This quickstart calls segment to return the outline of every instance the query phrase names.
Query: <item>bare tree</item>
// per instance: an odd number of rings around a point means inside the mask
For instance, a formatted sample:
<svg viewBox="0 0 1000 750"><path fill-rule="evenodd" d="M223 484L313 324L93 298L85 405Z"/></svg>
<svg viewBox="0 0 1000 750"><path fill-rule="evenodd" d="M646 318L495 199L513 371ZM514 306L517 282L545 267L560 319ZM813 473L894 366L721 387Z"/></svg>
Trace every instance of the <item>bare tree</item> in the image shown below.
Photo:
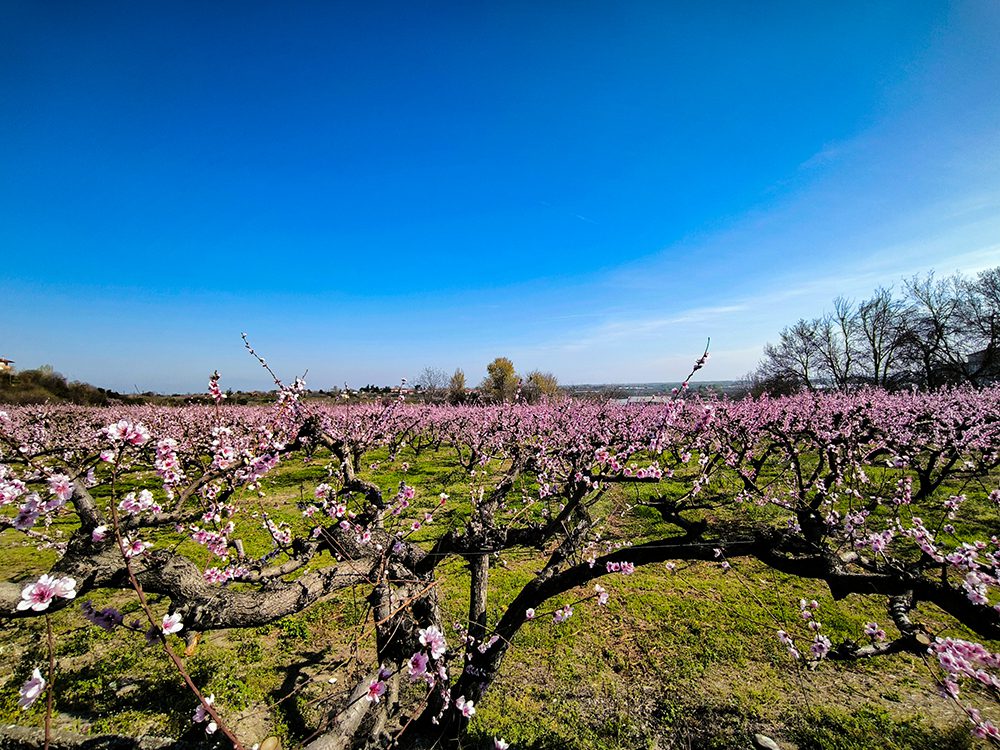
<svg viewBox="0 0 1000 750"><path fill-rule="evenodd" d="M415 384L421 391L426 402L431 403L439 402L444 400L449 381L448 375L441 369L429 367L425 367L416 379Z"/></svg>
<svg viewBox="0 0 1000 750"><path fill-rule="evenodd" d="M846 389L855 382L856 364L858 357L858 338L857 333L859 325L856 311L852 303L841 297L834 299L834 310L816 322L816 335L817 353L821 368L829 381L840 390Z"/></svg>
<svg viewBox="0 0 1000 750"><path fill-rule="evenodd" d="M915 276L904 282L908 303L906 332L904 336L904 354L912 370L911 378L927 387L936 387L956 379L953 358L948 350L953 331L958 322L957 297L952 293L951 280L937 280L932 272L924 277Z"/></svg>
<svg viewBox="0 0 1000 750"><path fill-rule="evenodd" d="M812 390L822 384L845 390L861 383L885 387L917 386L929 389L949 384L983 385L1000 380L1000 266L970 278L958 274L942 279L935 278L933 272L904 281L903 297L896 298L890 289L878 288L873 295L856 306L843 298L834 299L834 310L821 318L803 319L781 331L778 344L766 344L762 362L748 378L753 392L787 392L805 388Z"/></svg>
<svg viewBox="0 0 1000 750"><path fill-rule="evenodd" d="M897 371L902 353L903 337L906 330L904 318L905 306L903 302L894 298L890 289L879 287L871 298L860 303L857 310L858 332L860 343L860 359L863 365L866 379L876 386L889 387Z"/></svg>
<svg viewBox="0 0 1000 750"><path fill-rule="evenodd" d="M764 359L758 369L757 378L764 382L779 382L815 390L821 360L818 343L821 319L806 320L801 318L794 326L784 328L779 335L779 342L776 346L769 343L765 346Z"/></svg>
<svg viewBox="0 0 1000 750"><path fill-rule="evenodd" d="M965 339L964 373L967 379L977 385L984 385L997 380L1000 375L1000 266L980 273L976 279L962 281L963 303L961 309Z"/></svg>

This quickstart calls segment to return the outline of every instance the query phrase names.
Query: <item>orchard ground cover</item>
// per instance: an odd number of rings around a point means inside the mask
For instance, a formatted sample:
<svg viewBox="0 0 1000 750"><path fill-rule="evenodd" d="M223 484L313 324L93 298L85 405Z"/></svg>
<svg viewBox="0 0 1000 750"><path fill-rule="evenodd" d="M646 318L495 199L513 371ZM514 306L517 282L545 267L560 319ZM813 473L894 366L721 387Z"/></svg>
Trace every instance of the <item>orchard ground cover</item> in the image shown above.
<svg viewBox="0 0 1000 750"><path fill-rule="evenodd" d="M535 619L520 616L502 663L458 733L469 747L497 736L523 747L733 746L761 728L809 747L930 747L972 745L968 714L936 694L934 660L901 647L927 633L985 642L961 606L927 588L955 611L912 600L900 623L920 621L921 633L903 633L886 616L886 573L908 568L907 588L922 585L909 572L923 557L900 543L913 528L933 529L931 556L997 531L995 399L965 392L937 402L823 401L658 406L639 410L577 404L466 409L342 409L323 414L324 434L343 438L285 449L316 415L294 414L279 463L260 473L262 455L241 437L289 429L266 410L220 410L12 411L10 431L41 457L56 443L67 466L101 448L100 432L119 419L148 426L150 444L167 434L193 438L182 462L188 480L202 470L216 483L225 471L250 471L199 500L198 517L223 501L239 508L239 531L226 532L222 550L239 570L218 591L252 590L254 572L305 558L289 540L310 540L320 518L337 530L347 517L335 510L342 498L359 514L341 531L355 539L385 530L437 560L429 579L449 648L459 652L463 636L474 640L451 672L465 671L567 541L574 546L550 580L576 570L565 586L539 599ZM358 579L265 622L226 623L210 613L212 598L185 609L200 593L162 587L149 595L152 609L182 613L190 639L170 635L192 678L248 744L277 733L289 747L310 742L356 684L369 685L371 665L385 664L388 638L375 627L371 579ZM72 604L52 615L59 669L54 694L57 723L95 732L205 736L190 720L196 703L162 651L138 634L94 628ZM2 532L3 579L28 584L73 555L58 546L81 535L81 515L58 507L43 517L50 522ZM845 570L823 570L801 549L789 565L746 541L748 528L810 537L813 500L823 513L821 542L837 539L838 558L863 568L868 561L850 559L896 528L865 582L873 593L843 592ZM148 488L165 508L170 473L138 454L83 461L79 478L98 507ZM2 687L3 722L42 723L44 703L20 710L17 689L47 657L42 618L6 620L2 639L15 671ZM204 542L204 527L224 528L227 512L206 524L134 524L153 547L136 559L151 568L160 549L209 571L224 557ZM872 659L838 648L806 667L811 642L795 629L806 611L832 645L852 641L861 652L867 623L879 622L898 651ZM355 559L341 539L283 571L271 588L342 568ZM121 574L77 598L120 608L127 621L143 614ZM480 613L469 602L483 546L462 547L460 540L504 529L488 551L489 588ZM401 679L394 702L412 719L429 700L424 684ZM636 569L580 581L594 557ZM807 657L795 661L774 635L788 630ZM866 464L829 468L865 442ZM385 502L379 522L361 522L364 502ZM44 491L54 485L52 463L48 470L24 478ZM990 581L974 581L986 590L985 626L996 597ZM449 677L456 700L476 688ZM896 435L878 422L890 418L909 430ZM610 596L602 607L593 588L596 580ZM909 512L914 504L927 508L917 525Z"/></svg>

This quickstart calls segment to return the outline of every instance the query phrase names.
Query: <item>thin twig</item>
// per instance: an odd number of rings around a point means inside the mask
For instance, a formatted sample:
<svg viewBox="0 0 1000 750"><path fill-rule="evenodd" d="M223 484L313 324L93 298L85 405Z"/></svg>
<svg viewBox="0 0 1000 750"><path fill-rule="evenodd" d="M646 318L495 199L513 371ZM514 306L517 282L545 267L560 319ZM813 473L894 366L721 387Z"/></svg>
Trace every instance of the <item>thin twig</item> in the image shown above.
<svg viewBox="0 0 1000 750"><path fill-rule="evenodd" d="M45 619L47 638L47 644L49 661L48 666L48 680L46 700L46 710L44 728L44 750L49 750L51 739L51 719L53 714L54 694L55 655L53 634L50 617L46 612Z"/></svg>

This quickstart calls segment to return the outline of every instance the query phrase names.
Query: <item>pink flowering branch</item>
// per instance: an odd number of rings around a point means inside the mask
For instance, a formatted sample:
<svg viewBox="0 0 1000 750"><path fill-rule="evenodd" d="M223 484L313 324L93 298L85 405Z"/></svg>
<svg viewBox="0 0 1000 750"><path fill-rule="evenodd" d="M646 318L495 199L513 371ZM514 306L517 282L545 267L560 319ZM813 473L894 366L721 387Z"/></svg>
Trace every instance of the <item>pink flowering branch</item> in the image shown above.
<svg viewBox="0 0 1000 750"><path fill-rule="evenodd" d="M705 366L709 358L709 350L711 339L710 336L706 342L706 346L703 353L695 362L690 373L685 377L679 390L675 389L672 395L676 398L685 392L689 385L691 378L700 370Z"/></svg>
<svg viewBox="0 0 1000 750"><path fill-rule="evenodd" d="M182 661L171 647L166 636L170 632L177 632L175 626L180 623L179 617L175 620L166 617L159 626L156 617L148 603L143 587L132 569L131 556L128 552L128 546L123 536L115 501L115 489L118 467L116 461L112 475L112 498L109 506L116 545L121 554L128 578L150 625L151 631L157 633L160 644L184 682L199 702L204 712L210 716L217 726L232 744L235 750L244 750L243 745L194 682Z"/></svg>

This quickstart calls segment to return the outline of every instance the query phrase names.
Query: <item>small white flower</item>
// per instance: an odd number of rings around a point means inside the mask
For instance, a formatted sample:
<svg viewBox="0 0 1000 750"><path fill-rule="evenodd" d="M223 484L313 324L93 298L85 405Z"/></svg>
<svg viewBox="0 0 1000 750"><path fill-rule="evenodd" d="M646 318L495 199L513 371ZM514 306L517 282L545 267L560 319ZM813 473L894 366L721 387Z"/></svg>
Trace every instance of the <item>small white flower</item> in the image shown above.
<svg viewBox="0 0 1000 750"><path fill-rule="evenodd" d="M42 677L39 669L35 668L31 676L20 689L20 699L17 705L23 710L29 708L41 695L45 691L46 682Z"/></svg>
<svg viewBox="0 0 1000 750"><path fill-rule="evenodd" d="M181 615L177 613L164 616L161 626L162 631L164 635L175 633L181 630L183 626Z"/></svg>
<svg viewBox="0 0 1000 750"><path fill-rule="evenodd" d="M458 698L455 703L456 708L462 713L463 717L468 718L475 714L476 710L473 701L467 701L464 695Z"/></svg>

